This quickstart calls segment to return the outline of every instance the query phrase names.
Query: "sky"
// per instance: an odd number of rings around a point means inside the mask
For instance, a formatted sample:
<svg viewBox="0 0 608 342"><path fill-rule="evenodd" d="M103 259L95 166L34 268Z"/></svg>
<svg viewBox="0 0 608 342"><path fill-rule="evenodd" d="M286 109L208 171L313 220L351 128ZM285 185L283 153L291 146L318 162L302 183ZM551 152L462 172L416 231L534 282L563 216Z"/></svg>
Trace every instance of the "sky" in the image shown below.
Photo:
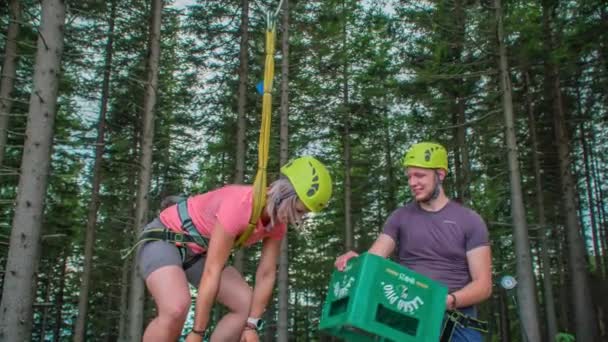
<svg viewBox="0 0 608 342"><path fill-rule="evenodd" d="M182 8L188 5L194 4L195 2L195 0L175 0L173 6L177 8Z"/></svg>

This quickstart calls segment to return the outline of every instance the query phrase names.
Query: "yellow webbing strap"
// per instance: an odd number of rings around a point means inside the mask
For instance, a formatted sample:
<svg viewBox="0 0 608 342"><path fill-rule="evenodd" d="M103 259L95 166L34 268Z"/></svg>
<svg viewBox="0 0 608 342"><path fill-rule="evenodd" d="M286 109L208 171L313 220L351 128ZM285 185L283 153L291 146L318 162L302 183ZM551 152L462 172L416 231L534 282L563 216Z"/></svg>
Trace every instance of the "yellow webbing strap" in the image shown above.
<svg viewBox="0 0 608 342"><path fill-rule="evenodd" d="M268 22L268 26L266 30L265 49L266 55L265 60L263 89L264 89L262 108L262 117L258 149L258 168L253 187L253 205L251 215L247 229L238 238L235 245L238 248L242 247L254 230L261 215L262 210L266 204L267 170L268 156L270 140L272 97L271 93L274 74L274 62L276 27L276 20L269 15Z"/></svg>

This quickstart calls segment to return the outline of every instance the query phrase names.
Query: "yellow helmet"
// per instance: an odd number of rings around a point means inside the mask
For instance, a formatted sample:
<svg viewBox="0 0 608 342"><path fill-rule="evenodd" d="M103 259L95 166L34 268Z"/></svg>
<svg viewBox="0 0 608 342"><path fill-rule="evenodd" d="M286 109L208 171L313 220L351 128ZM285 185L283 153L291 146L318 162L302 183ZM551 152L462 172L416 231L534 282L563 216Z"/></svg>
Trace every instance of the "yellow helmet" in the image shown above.
<svg viewBox="0 0 608 342"><path fill-rule="evenodd" d="M403 159L403 166L408 167L417 167L431 169L443 169L448 171L448 161L446 149L441 144L430 142L422 142L414 145L407 152Z"/></svg>
<svg viewBox="0 0 608 342"><path fill-rule="evenodd" d="M319 161L313 157L309 156L303 156L289 162L280 169L281 173L287 177L297 193L298 197L309 210L313 212L319 212L327 205L332 193L332 182L331 177L326 167Z"/></svg>

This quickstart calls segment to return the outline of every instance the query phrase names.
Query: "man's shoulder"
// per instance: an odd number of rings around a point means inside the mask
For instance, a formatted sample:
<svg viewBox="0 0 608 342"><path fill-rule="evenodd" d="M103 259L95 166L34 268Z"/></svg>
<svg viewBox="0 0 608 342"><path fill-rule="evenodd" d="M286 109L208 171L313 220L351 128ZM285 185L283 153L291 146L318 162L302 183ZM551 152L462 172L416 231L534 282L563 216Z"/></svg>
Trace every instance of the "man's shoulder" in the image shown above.
<svg viewBox="0 0 608 342"><path fill-rule="evenodd" d="M404 218L405 218L413 213L413 208L414 204L410 202L407 202L402 205L394 209L390 214L387 219L387 223L390 224L394 224L397 222L403 222Z"/></svg>
<svg viewBox="0 0 608 342"><path fill-rule="evenodd" d="M454 200L449 200L450 210L458 211L466 214L476 216L480 216L475 210L459 202Z"/></svg>
<svg viewBox="0 0 608 342"><path fill-rule="evenodd" d="M404 202L400 207L396 208L393 212L393 214L397 214L397 213L401 214L404 213L408 213L413 212L417 210L417 204L413 201L409 201L411 202Z"/></svg>
<svg viewBox="0 0 608 342"><path fill-rule="evenodd" d="M485 225L484 221L481 215L473 209L458 202L454 201L449 201L450 209L450 214L461 218L471 223L480 223Z"/></svg>

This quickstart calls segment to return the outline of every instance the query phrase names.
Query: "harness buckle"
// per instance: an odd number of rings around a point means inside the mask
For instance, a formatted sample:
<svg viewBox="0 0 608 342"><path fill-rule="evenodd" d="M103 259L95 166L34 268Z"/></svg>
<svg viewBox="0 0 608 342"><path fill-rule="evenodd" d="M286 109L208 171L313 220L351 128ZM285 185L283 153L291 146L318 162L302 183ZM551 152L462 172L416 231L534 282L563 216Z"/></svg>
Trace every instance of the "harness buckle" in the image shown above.
<svg viewBox="0 0 608 342"><path fill-rule="evenodd" d="M186 241L186 236L182 233L174 233L174 236L173 241L177 242L178 243L185 243Z"/></svg>

